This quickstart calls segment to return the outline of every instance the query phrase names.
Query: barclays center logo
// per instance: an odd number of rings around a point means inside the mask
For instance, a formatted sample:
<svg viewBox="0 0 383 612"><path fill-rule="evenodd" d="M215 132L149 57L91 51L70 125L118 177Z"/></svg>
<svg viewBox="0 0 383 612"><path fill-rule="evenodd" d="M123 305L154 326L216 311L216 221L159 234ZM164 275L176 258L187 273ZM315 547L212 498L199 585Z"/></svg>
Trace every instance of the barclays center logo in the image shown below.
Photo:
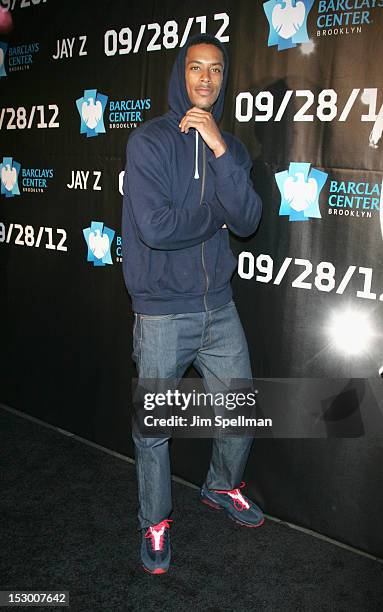
<svg viewBox="0 0 383 612"><path fill-rule="evenodd" d="M113 263L111 255L111 247L115 235L115 231L105 226L103 222L93 221L90 226L82 231L88 248L87 257L87 262L93 262L93 266L104 266L107 264L112 265Z"/></svg>
<svg viewBox="0 0 383 612"><path fill-rule="evenodd" d="M8 71L9 73L19 71L29 70L32 66L40 50L40 43L36 42L24 44L13 45L8 47L8 44L0 41L0 78L8 75L5 68L5 62L7 59Z"/></svg>
<svg viewBox="0 0 383 612"><path fill-rule="evenodd" d="M97 136L98 134L106 132L104 121L106 121L108 129L128 129L135 128L144 121L144 111L151 109L151 99L138 99L134 98L116 99L109 99L107 95L99 93L95 90L85 90L83 97L76 100L76 105L80 116L81 122L80 133L86 133L87 137Z"/></svg>
<svg viewBox="0 0 383 612"><path fill-rule="evenodd" d="M81 119L80 132L82 134L86 134L87 137L93 137L106 132L104 124L104 112L108 100L108 96L97 92L97 88L92 90L85 90L83 97L76 100L76 105Z"/></svg>
<svg viewBox="0 0 383 612"><path fill-rule="evenodd" d="M23 193L44 193L55 175L53 168L41 168L21 167L21 164L10 157L4 157L0 166L1 188L1 194L8 198L16 195L20 195L19 182Z"/></svg>
<svg viewBox="0 0 383 612"><path fill-rule="evenodd" d="M290 221L306 221L312 218L321 218L319 203L319 199L320 193L327 179L328 174L315 168L310 168L310 163L299 163L291 162L288 171L276 173L275 177L281 196L281 202L279 212L279 216L288 215Z"/></svg>
<svg viewBox="0 0 383 612"><path fill-rule="evenodd" d="M5 59L8 47L8 44L0 41L0 78L3 77L7 76L7 74L5 68Z"/></svg>
<svg viewBox="0 0 383 612"><path fill-rule="evenodd" d="M0 165L0 174L1 194L5 196L6 198L10 198L20 194L18 183L18 179L20 171L21 165L17 162L11 157L3 157L2 163Z"/></svg>
<svg viewBox="0 0 383 612"><path fill-rule="evenodd" d="M307 19L313 4L314 0L269 0L262 5L269 24L269 29L268 46L278 45L278 51L280 51L294 47L300 43L306 43L310 41L307 32Z"/></svg>

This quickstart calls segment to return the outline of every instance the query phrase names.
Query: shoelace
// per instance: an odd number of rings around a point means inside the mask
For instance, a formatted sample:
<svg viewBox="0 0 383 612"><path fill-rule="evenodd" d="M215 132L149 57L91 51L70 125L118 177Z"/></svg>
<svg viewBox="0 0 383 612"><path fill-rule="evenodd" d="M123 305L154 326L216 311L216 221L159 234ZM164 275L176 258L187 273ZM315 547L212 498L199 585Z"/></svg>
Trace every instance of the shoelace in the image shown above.
<svg viewBox="0 0 383 612"><path fill-rule="evenodd" d="M232 498L235 508L240 511L247 510L251 507L242 495L239 489L245 487L245 482L241 482L240 486L238 488L231 490L214 490L215 493L226 494Z"/></svg>
<svg viewBox="0 0 383 612"><path fill-rule="evenodd" d="M154 551L162 551L164 542L164 535L165 529L170 527L169 523L174 521L170 519L166 519L155 525L150 526L145 534L145 538L152 538L152 547Z"/></svg>

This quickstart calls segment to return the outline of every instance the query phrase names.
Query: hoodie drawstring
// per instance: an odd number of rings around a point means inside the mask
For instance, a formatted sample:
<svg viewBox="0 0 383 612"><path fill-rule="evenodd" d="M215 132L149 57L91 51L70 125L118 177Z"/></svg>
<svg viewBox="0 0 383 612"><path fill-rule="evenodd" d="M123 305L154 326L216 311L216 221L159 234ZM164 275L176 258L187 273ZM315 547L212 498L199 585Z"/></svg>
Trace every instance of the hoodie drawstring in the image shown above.
<svg viewBox="0 0 383 612"><path fill-rule="evenodd" d="M195 149L195 170L194 179L199 179L198 164L198 130L196 130Z"/></svg>

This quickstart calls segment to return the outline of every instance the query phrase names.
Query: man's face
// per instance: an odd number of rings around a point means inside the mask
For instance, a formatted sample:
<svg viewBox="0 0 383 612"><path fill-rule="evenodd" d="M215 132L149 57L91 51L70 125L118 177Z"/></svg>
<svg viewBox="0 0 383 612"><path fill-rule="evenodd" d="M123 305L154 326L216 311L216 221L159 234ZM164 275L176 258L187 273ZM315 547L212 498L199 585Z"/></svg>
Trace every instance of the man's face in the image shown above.
<svg viewBox="0 0 383 612"><path fill-rule="evenodd" d="M191 46L187 51L185 62L185 79L187 92L192 105L204 110L209 111L218 97L222 85L224 65L224 59L222 51L214 45L202 43L200 44Z"/></svg>

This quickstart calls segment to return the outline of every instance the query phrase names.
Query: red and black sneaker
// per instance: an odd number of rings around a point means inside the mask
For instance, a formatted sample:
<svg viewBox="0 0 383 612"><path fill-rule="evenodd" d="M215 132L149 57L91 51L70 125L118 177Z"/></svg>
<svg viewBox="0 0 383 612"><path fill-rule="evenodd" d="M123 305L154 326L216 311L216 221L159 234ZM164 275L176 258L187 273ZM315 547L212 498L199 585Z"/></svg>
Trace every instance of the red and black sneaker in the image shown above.
<svg viewBox="0 0 383 612"><path fill-rule="evenodd" d="M166 519L157 524L149 526L146 531L144 529L142 533L141 554L141 558L144 570L152 574L159 574L166 573L169 567L171 557L170 534L169 530L171 519Z"/></svg>
<svg viewBox="0 0 383 612"><path fill-rule="evenodd" d="M264 516L262 510L252 501L241 493L239 490L245 486L245 482L242 482L239 487L231 490L211 490L207 488L205 484L202 486L200 496L202 502L212 508L219 510L225 510L230 518L243 526L252 527L260 527L264 522Z"/></svg>

